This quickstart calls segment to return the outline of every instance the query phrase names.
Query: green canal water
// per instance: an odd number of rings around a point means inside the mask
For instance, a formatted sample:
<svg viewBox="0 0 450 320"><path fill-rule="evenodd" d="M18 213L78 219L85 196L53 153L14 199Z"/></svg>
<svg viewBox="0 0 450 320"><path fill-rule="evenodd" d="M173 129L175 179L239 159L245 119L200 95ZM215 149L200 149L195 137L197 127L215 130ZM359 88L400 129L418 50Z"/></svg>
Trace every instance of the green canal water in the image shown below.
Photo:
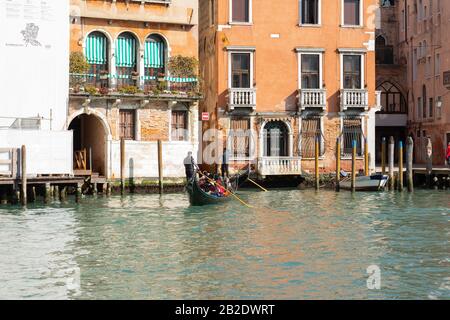
<svg viewBox="0 0 450 320"><path fill-rule="evenodd" d="M413 195L406 193L357 193L322 191L277 190L266 193L243 190L242 197L256 207L250 209L233 200L225 206L190 207L185 194L116 196L110 197L84 198L81 203L55 203L48 207L33 204L25 210L17 207L0 207L0 298L47 299L318 299L450 299L450 191L416 191ZM381 285L379 290L369 290L367 286L367 268L372 265L379 266Z"/></svg>

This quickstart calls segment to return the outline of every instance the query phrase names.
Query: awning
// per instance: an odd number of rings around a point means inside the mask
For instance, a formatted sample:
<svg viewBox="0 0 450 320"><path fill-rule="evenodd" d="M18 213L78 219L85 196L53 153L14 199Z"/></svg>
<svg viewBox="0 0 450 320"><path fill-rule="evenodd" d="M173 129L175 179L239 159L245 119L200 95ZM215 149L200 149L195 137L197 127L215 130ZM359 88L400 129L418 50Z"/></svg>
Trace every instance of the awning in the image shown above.
<svg viewBox="0 0 450 320"><path fill-rule="evenodd" d="M107 63L107 41L106 37L100 34L91 34L86 38L85 49L85 56L89 64L98 64L102 65Z"/></svg>
<svg viewBox="0 0 450 320"><path fill-rule="evenodd" d="M146 41L145 43L144 58L144 63L145 67L150 68L163 68L164 66L164 44L163 42L151 41Z"/></svg>
<svg viewBox="0 0 450 320"><path fill-rule="evenodd" d="M116 63L116 67L135 67L136 63L136 40L131 37L120 36L116 41L115 55Z"/></svg>

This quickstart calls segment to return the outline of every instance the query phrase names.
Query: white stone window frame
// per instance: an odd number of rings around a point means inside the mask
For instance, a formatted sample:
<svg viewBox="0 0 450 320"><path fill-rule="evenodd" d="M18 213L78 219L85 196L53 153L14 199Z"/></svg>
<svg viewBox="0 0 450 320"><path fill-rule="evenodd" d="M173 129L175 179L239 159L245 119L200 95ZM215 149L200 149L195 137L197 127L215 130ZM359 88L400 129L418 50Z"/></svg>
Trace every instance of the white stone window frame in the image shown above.
<svg viewBox="0 0 450 320"><path fill-rule="evenodd" d="M318 22L317 24L303 23L302 20L302 4L304 0L299 0L299 26L304 27L321 27L322 25L322 0L318 0Z"/></svg>
<svg viewBox="0 0 450 320"><path fill-rule="evenodd" d="M233 0L229 0L229 20L228 24L231 25L252 25L253 23L253 17L252 19L253 11L252 7L253 1L254 0L248 0L249 2L249 17L248 22L245 22L233 21L233 16L232 12L233 12L232 8L232 4Z"/></svg>
<svg viewBox="0 0 450 320"><path fill-rule="evenodd" d="M298 88L302 90L302 56L305 55L319 55L319 88L317 89L323 89L323 57L325 50L322 48L296 48L297 55L298 59Z"/></svg>
<svg viewBox="0 0 450 320"><path fill-rule="evenodd" d="M361 75L361 87L356 89L365 89L366 80L365 78L366 74L365 69L366 68L365 61L366 51L363 49L339 49L340 59L340 90L344 89L344 67L343 63L344 59L344 56L351 55L361 56L361 67L360 65L361 71L360 69Z"/></svg>
<svg viewBox="0 0 450 320"><path fill-rule="evenodd" d="M357 25L353 25L345 24L344 13L344 0L341 0L341 24L340 26L346 28L362 28L364 25L364 0L360 0L359 11L359 24Z"/></svg>
<svg viewBox="0 0 450 320"><path fill-rule="evenodd" d="M251 47L227 47L228 55L228 88L233 88L232 83L232 54L245 53L250 54L250 76L249 74L250 85L249 89L253 89L254 87L254 58L255 48Z"/></svg>

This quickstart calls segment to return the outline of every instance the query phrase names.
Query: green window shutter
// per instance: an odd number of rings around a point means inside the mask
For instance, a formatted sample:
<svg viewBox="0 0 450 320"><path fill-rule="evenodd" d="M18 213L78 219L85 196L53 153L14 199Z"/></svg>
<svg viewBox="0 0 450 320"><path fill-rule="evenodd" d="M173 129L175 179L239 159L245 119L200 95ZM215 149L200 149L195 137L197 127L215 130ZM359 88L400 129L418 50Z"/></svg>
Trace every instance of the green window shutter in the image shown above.
<svg viewBox="0 0 450 320"><path fill-rule="evenodd" d="M119 37L116 41L115 57L116 59L116 66L121 67L136 67L136 39L129 37Z"/></svg>
<svg viewBox="0 0 450 320"><path fill-rule="evenodd" d="M164 43L162 42L150 41L146 41L145 44L144 57L144 61L145 67L150 68L163 68L164 66Z"/></svg>
<svg viewBox="0 0 450 320"><path fill-rule="evenodd" d="M105 36L97 34L91 34L86 38L85 47L85 56L89 64L107 64L107 40Z"/></svg>

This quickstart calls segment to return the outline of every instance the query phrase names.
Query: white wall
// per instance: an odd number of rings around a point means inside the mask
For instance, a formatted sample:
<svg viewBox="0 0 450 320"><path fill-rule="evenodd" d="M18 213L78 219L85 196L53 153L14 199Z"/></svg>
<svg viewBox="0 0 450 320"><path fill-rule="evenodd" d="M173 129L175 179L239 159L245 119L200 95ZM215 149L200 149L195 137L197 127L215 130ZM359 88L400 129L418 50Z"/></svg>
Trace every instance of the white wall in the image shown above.
<svg viewBox="0 0 450 320"><path fill-rule="evenodd" d="M24 130L4 129L0 131L0 140L2 148L21 148L22 144L26 146L27 160L27 175L34 176L38 174L73 174L72 142L73 140L72 131L58 131L36 130Z"/></svg>
<svg viewBox="0 0 450 320"><path fill-rule="evenodd" d="M2 100L0 106L0 126L9 126L15 119L5 119L5 117L35 117L39 115L50 119L50 108L53 113L52 130L64 130L67 112L68 90L69 38L69 0L0 0L0 90ZM39 44L25 43L22 32L30 22L40 28L35 39ZM42 125L43 129L49 129L50 125L49 121L44 121Z"/></svg>
<svg viewBox="0 0 450 320"><path fill-rule="evenodd" d="M125 141L125 178L158 178L158 159L157 142ZM188 142L163 142L163 164L164 162L163 173L164 177L169 178L179 178L185 176L184 165L183 161L189 151L193 152L194 158L197 153L197 146ZM109 164L110 169L110 177L120 178L120 141L111 141ZM130 169L130 163L134 164Z"/></svg>

